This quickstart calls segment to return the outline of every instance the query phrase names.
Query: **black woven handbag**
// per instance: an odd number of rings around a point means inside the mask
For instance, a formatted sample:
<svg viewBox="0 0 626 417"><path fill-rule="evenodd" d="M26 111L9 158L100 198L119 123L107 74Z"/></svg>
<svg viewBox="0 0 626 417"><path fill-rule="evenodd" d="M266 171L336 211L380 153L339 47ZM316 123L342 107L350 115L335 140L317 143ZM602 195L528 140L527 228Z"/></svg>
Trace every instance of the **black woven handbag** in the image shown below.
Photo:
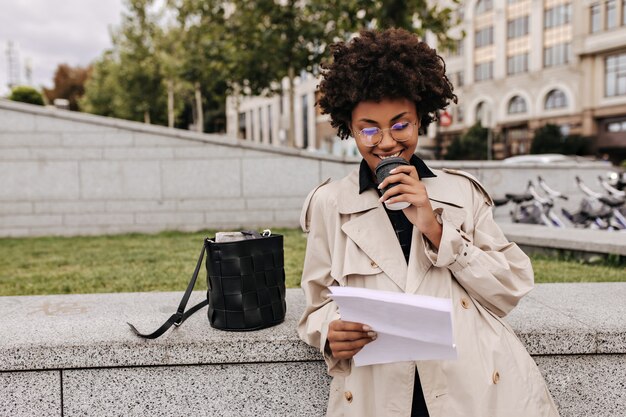
<svg viewBox="0 0 626 417"><path fill-rule="evenodd" d="M142 334L132 324L128 323L133 332L140 337L151 339L158 338L173 325L178 327L189 317L197 311L208 304L208 319L212 327L223 330L234 331L247 331L261 329L275 325L284 321L286 311L283 236L274 234L263 234L245 231L245 240L215 243L215 239L205 239L194 273L176 312L158 329L150 334ZM196 282L205 252L207 252L206 266L207 270L207 299L185 311L186 306Z"/></svg>

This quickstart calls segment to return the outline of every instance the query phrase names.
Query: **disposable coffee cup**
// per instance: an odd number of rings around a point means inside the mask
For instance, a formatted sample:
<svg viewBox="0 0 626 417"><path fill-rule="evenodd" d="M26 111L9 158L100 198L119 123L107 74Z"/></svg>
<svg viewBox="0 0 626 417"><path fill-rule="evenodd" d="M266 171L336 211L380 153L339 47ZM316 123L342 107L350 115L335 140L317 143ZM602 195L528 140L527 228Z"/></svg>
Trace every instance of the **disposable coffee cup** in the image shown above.
<svg viewBox="0 0 626 417"><path fill-rule="evenodd" d="M382 183L390 174L390 171L397 167L404 165L409 165L408 161L401 157L391 157L383 160L378 164L375 170L375 175L378 183ZM406 202L398 202L387 204L389 203L385 202L386 207L391 210L401 210L410 206L410 203ZM383 193L395 186L399 184L394 183L386 186L382 191Z"/></svg>

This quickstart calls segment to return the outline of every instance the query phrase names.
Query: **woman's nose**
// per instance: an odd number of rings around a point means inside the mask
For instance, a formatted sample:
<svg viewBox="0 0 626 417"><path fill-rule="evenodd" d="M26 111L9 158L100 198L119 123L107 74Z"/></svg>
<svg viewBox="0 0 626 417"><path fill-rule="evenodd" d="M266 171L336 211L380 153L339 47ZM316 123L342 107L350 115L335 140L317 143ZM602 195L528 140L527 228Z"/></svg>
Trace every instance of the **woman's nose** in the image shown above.
<svg viewBox="0 0 626 417"><path fill-rule="evenodd" d="M383 136L380 142L377 146L381 149L391 149L396 146L395 140L391 135L391 134L390 130L384 130L382 133Z"/></svg>

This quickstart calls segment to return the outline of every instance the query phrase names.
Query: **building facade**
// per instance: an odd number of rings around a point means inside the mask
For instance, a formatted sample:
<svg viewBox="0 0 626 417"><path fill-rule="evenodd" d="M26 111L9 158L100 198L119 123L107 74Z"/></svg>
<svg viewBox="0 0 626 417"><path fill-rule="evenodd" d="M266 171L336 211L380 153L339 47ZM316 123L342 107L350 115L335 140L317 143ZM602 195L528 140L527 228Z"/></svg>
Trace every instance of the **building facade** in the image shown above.
<svg viewBox="0 0 626 417"><path fill-rule="evenodd" d="M463 30L466 35L458 44L455 52L444 54L448 74L459 97L459 103L449 109L452 121L448 127L439 127L438 144L443 151L450 141L478 121L494 130L498 139L494 145L494 155L497 159L512 155L528 153L535 129L549 123L558 124L565 135L576 134L591 137L595 153L606 155L616 162L626 159L626 0L583 1L570 0L479 0L467 2L460 11L463 23L456 30L459 35Z"/></svg>
<svg viewBox="0 0 626 417"><path fill-rule="evenodd" d="M579 135L591 137L595 154L608 156L616 163L626 158L626 0L473 0L463 3L458 11L461 24L452 30L451 35L460 39L454 52L438 51L445 59L447 72L460 101L447 110L448 123L433 126L420 142L420 148L439 157L444 156L448 144L478 121L494 131L493 158L499 159L509 156L528 153L536 129L548 123L558 124L565 135ZM285 97L261 97L229 98L227 106L228 133L248 140L279 145L285 144L289 122L287 108L289 98ZM338 141L326 118L315 106L315 91L319 80L314 76L303 74L297 80L294 103L296 147L336 154L354 154L354 147ZM436 48L436 39L428 35L426 41Z"/></svg>

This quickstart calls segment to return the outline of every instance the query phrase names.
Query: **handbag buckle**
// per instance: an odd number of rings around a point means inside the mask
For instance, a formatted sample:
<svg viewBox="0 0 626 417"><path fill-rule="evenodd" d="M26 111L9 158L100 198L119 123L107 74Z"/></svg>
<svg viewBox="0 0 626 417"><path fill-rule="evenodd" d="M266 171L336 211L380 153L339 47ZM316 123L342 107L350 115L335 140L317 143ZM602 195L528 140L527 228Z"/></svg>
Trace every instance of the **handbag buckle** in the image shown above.
<svg viewBox="0 0 626 417"><path fill-rule="evenodd" d="M265 229L264 231L263 229L262 235L263 237L267 237L271 236L271 230L269 229Z"/></svg>
<svg viewBox="0 0 626 417"><path fill-rule="evenodd" d="M184 315L182 313L178 313L177 316L178 316L176 320L173 324L175 327L179 327L182 323L184 318Z"/></svg>

